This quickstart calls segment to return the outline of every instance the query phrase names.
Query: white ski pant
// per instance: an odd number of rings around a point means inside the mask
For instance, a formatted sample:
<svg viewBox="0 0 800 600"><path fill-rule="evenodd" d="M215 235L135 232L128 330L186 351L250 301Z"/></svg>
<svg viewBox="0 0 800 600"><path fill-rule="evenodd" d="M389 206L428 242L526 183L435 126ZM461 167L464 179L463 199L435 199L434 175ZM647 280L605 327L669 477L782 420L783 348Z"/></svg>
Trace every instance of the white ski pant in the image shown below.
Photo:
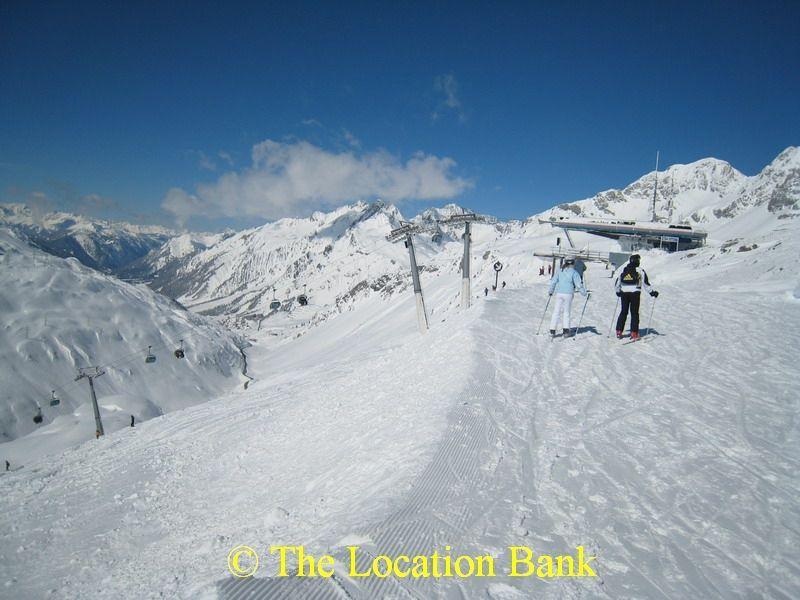
<svg viewBox="0 0 800 600"><path fill-rule="evenodd" d="M557 329L558 322L563 312L563 329L571 329L570 315L572 302L574 294L565 293L557 293L555 296L555 302L550 324L550 329Z"/></svg>

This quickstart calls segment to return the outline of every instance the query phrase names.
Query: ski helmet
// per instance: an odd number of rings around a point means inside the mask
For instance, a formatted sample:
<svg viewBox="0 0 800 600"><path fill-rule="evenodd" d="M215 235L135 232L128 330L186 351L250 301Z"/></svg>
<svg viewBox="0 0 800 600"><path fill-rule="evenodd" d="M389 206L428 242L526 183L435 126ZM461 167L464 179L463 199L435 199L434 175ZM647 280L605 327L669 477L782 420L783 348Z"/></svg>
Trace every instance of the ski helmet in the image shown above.
<svg viewBox="0 0 800 600"><path fill-rule="evenodd" d="M632 254L630 258L630 262L636 266L640 265L640 255L636 254Z"/></svg>
<svg viewBox="0 0 800 600"><path fill-rule="evenodd" d="M564 266L574 266L575 264L575 259L571 258L567 258L564 262Z"/></svg>

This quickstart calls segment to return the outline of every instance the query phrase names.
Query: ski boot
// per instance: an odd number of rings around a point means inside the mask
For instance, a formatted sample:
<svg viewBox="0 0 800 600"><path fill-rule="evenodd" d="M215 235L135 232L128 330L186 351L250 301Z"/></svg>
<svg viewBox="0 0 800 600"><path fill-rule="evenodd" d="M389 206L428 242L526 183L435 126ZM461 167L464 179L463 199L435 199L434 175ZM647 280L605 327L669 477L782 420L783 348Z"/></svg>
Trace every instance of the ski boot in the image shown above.
<svg viewBox="0 0 800 600"><path fill-rule="evenodd" d="M622 339L623 335L623 331L621 330L616 330L616 338L618 339Z"/></svg>
<svg viewBox="0 0 800 600"><path fill-rule="evenodd" d="M640 339L640 337L638 331L632 331L630 337L631 337L631 341L636 341Z"/></svg>
<svg viewBox="0 0 800 600"><path fill-rule="evenodd" d="M556 337L556 330L554 329L550 329L549 331L552 339L553 338Z"/></svg>
<svg viewBox="0 0 800 600"><path fill-rule="evenodd" d="M572 330L570 329L563 329L563 337L566 338L572 337Z"/></svg>

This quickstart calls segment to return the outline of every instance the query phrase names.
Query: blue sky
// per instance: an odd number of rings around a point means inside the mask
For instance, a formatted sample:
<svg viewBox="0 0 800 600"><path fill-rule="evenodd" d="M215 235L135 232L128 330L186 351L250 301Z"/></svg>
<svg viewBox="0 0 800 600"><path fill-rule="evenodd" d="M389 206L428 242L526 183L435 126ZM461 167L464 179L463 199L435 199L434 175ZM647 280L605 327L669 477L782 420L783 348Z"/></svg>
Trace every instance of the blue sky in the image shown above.
<svg viewBox="0 0 800 600"><path fill-rule="evenodd" d="M107 216L208 228L245 225L340 204L351 198L381 196L398 203L404 213L453 201L505 218L523 218L560 202L588 197L603 189L625 185L653 168L655 151L661 150L662 166L715 155L747 174L755 174L787 146L799 144L800 2L592 3L588 2L498 3L406 3L28 2L10 0L0 5L0 201L21 201L44 194L52 206Z"/></svg>

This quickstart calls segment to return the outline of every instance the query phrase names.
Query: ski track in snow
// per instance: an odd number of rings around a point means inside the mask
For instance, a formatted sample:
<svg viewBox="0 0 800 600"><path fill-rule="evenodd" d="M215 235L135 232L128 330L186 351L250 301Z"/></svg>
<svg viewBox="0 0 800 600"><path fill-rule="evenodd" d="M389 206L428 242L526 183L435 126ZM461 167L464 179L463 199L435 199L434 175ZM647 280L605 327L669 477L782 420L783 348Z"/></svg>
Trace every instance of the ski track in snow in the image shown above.
<svg viewBox="0 0 800 600"><path fill-rule="evenodd" d="M263 379L242 392L142 424L65 453L60 459L1 477L0 596L19 598L68 597L378 598L800 598L800 510L797 342L780 332L798 330L800 316L793 305L769 295L711 292L664 285L655 311L652 343L624 345L604 336L615 300L608 280L598 282L578 337L555 342L534 334L543 304L544 286L507 291L408 343L356 361L336 361ZM227 576L223 560L232 546L250 542L263 551L271 544L304 544L311 553L329 552L343 560L339 541L354 535L363 540L360 566L376 554L427 554L448 544L457 553L496 555L498 578L437 580L351 579L339 571L333 579L271 578L269 559L257 578L238 580ZM580 544L597 557L597 578L546 579L505 577L508 545L529 546L540 553L570 553ZM46 568L47 578L18 578ZM641 308L645 328L650 298Z"/></svg>
<svg viewBox="0 0 800 600"><path fill-rule="evenodd" d="M577 339L555 343L529 334L538 321L537 298L530 290L511 291L486 305L484 318L473 325L474 343L472 376L463 398L451 413L451 423L430 465L418 478L400 509L362 533L373 542L362 548L361 571L374 555L425 554L450 544L456 553L493 553L501 566L507 545L524 545L549 553L571 552L578 544L597 557L598 578L544 580L529 578L410 580L368 578L364 584L337 574L332 580L277 579L223 580L217 589L224 598L434 598L716 598L753 597L792 598L800 595L800 566L795 558L800 528L797 473L798 461L797 400L788 396L798 388L792 341L769 333L800 326L799 318L778 301L764 311L764 297L717 293L708 305L700 294L667 287L654 316L654 343L627 347L585 328ZM612 305L602 301L589 304L586 318L602 331ZM691 351L702 334L702 353ZM706 306L692 315L684 306Z"/></svg>

